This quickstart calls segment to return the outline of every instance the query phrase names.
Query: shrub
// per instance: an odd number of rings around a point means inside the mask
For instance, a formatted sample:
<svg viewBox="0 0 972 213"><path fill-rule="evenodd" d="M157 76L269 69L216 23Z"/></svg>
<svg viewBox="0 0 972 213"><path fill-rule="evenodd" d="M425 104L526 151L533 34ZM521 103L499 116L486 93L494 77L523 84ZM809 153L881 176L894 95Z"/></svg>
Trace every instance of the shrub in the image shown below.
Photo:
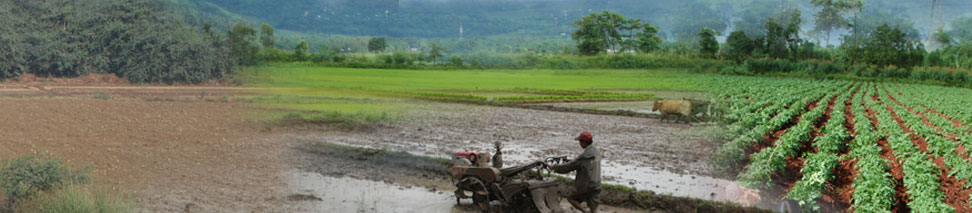
<svg viewBox="0 0 972 213"><path fill-rule="evenodd" d="M880 70L881 71L878 77L891 78L899 78L903 79L908 77L910 75L909 74L908 70L903 68L899 68L895 66L888 66Z"/></svg>
<svg viewBox="0 0 972 213"><path fill-rule="evenodd" d="M57 159L33 156L27 156L4 162L0 169L0 186L3 190L8 208L13 206L19 201L30 197L36 193L53 189L65 183L75 182L82 183L87 181L86 168L76 171L69 169L61 160Z"/></svg>
<svg viewBox="0 0 972 213"><path fill-rule="evenodd" d="M746 68L739 66L726 66L728 67L724 67L721 71L721 74L726 75L749 75L753 74L746 69Z"/></svg>
<svg viewBox="0 0 972 213"><path fill-rule="evenodd" d="M412 61L405 53L398 51L397 51L393 53L392 58L395 64L403 65L411 62Z"/></svg>
<svg viewBox="0 0 972 213"><path fill-rule="evenodd" d="M72 212L88 212L111 213L117 213L132 212L132 206L131 201L125 199L126 194L96 188L88 184L67 184L62 187L46 192L40 193L23 202L18 209L18 211L31 212L45 212L49 213Z"/></svg>
<svg viewBox="0 0 972 213"><path fill-rule="evenodd" d="M797 66L791 62L783 60L767 59L751 59L746 61L744 65L746 69L755 74L761 74L777 72L784 72L786 73L798 70Z"/></svg>

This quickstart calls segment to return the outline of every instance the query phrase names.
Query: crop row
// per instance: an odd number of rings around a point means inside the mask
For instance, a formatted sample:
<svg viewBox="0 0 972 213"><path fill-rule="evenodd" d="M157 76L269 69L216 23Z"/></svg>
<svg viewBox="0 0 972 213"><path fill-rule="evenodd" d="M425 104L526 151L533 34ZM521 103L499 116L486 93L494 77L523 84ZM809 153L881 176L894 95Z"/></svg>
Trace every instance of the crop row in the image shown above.
<svg viewBox="0 0 972 213"><path fill-rule="evenodd" d="M771 174L775 172L780 172L787 166L785 161L787 157L795 156L801 145L809 140L815 124L819 117L825 113L828 100L833 98L836 94L821 94L808 96L806 100L812 100L818 97L817 104L818 106L801 116L800 120L795 125L791 127L775 142L773 146L761 150L757 153L750 156L750 164L747 165L744 173L740 174L738 179L741 184L748 187L765 189L770 187Z"/></svg>
<svg viewBox="0 0 972 213"><path fill-rule="evenodd" d="M846 115L843 109L849 101L851 93L845 92L838 96L834 103L834 108L826 125L819 129L823 135L814 139L813 146L817 148L817 152L805 154L804 167L800 170L803 174L801 180L797 181L791 190L787 193L787 197L796 201L806 210L811 211L819 211L820 207L815 200L820 197L825 189L825 184L834 178L833 169L841 162L837 154L844 148L845 142L851 137L845 126L846 120ZM854 89L859 88L857 84Z"/></svg>
<svg viewBox="0 0 972 213"><path fill-rule="evenodd" d="M748 163L742 168L737 180L743 186L760 189L772 188L771 180L775 175L788 172L787 163L802 158L803 164L798 181L787 191L786 198L798 201L806 211L820 211L821 198L835 178L837 167L845 160L853 165L854 177L849 189L853 189L850 210L862 212L888 212L895 209L896 198L915 212L955 212L960 205L950 196L955 196L953 181L963 183L963 194L972 189L972 158L966 153L972 153L972 109L967 106L972 102L972 94L966 89L955 89L930 86L875 83L852 84L839 81L813 81L793 82L786 79L758 79L716 88L727 113L723 120L729 127L726 132L730 140L719 148L713 159L727 165ZM816 122L826 120L817 137L812 136ZM834 100L835 107L826 118L826 102ZM819 105L807 111L807 105L815 102ZM972 192L969 201L960 204L972 206ZM777 139L773 133L784 131ZM813 150L800 152L811 145ZM892 170L901 172L892 174Z"/></svg>
<svg viewBox="0 0 972 213"><path fill-rule="evenodd" d="M963 187L967 188L972 187L972 164L967 158L960 155L956 151L958 148L958 141L946 138L942 134L954 133L955 129L951 128L951 122L941 121L945 119L939 119L934 123L930 122L937 119L926 119L934 126L944 130L941 132L931 126L924 124L922 117L913 113L909 113L903 106L903 104L891 104L899 115L913 133L919 135L925 139L927 146L927 151L935 156L943 159L944 165L950 169L947 175L960 180L965 180L965 184ZM892 101L889 93L887 97L883 97L886 103ZM924 117L939 117L934 115ZM967 203L972 203L970 199Z"/></svg>
<svg viewBox="0 0 972 213"><path fill-rule="evenodd" d="M869 118L864 104L865 100L869 98L867 95L868 86L865 86L851 101L851 110L853 117L853 128L855 132L854 138L849 145L851 150L849 153L856 161L854 168L857 172L852 185L854 192L851 198L852 202L851 208L861 212L888 212L891 208L894 202L894 181L890 173L889 161L880 156L882 149L878 146L877 141L881 136L875 133L874 125Z"/></svg>
<svg viewBox="0 0 972 213"><path fill-rule="evenodd" d="M932 212L953 212L956 210L944 202L945 195L942 191L941 181L939 181L941 170L936 164L932 163L929 155L923 152L914 144L909 136L910 134L901 127L894 118L890 106L884 106L877 102L868 102L871 108L877 110L878 128L880 134L885 135L896 159L903 167L904 178L903 182L910 199L908 203L909 208L917 210ZM879 97L886 96L881 90L875 91ZM884 105L891 104L885 102Z"/></svg>
<svg viewBox="0 0 972 213"><path fill-rule="evenodd" d="M754 113L750 113L741 120L732 125L735 130L731 130L735 136L733 140L721 146L714 157L715 161L721 164L728 165L737 165L742 164L746 154L746 150L754 143L759 143L766 142L763 136L778 130L791 121L794 117L803 113L810 102L824 95L829 90L819 89L813 89L805 91L809 94L803 97L795 94L791 94L778 96L771 100L771 105L760 110Z"/></svg>
<svg viewBox="0 0 972 213"><path fill-rule="evenodd" d="M906 88L905 92L910 92L912 97L921 98L922 105L932 108L941 113L944 113L952 119L958 120L966 125L972 123L972 110L968 106L972 101L972 94L970 94L968 89L953 88L919 85L898 85Z"/></svg>

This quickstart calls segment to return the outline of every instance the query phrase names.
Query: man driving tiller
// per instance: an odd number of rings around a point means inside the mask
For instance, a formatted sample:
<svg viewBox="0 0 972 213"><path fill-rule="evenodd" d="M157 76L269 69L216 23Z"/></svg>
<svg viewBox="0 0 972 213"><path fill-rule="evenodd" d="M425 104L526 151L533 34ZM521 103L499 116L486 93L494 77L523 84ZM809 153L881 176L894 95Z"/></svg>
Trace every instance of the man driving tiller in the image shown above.
<svg viewBox="0 0 972 213"><path fill-rule="evenodd" d="M565 164L552 166L553 171L559 173L568 173L572 171L576 171L576 175L574 185L575 190L567 197L570 204L579 210L583 210L581 203L586 201L591 213L595 213L599 202L598 197L601 191L601 183L600 168L601 156L597 147L593 145L593 135L587 131L583 131L576 139L584 150L577 158Z"/></svg>

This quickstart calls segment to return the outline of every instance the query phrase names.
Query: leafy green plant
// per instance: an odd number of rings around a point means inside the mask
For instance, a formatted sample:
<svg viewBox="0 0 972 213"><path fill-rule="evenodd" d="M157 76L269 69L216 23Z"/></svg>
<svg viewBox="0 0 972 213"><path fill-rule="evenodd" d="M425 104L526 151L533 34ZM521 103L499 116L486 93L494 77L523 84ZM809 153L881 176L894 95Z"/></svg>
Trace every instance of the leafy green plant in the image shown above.
<svg viewBox="0 0 972 213"><path fill-rule="evenodd" d="M21 200L29 198L36 193L53 189L60 186L62 184L76 182L82 183L87 181L87 167L80 170L72 170L65 165L62 160L57 159L31 155L4 162L2 167L0 167L0 185L6 198L7 208L11 207Z"/></svg>
<svg viewBox="0 0 972 213"><path fill-rule="evenodd" d="M127 199L129 194L98 188L90 184L74 184L66 184L59 188L36 194L31 198L23 201L18 210L25 212L55 213L78 212L119 213L132 212L134 206L131 200Z"/></svg>

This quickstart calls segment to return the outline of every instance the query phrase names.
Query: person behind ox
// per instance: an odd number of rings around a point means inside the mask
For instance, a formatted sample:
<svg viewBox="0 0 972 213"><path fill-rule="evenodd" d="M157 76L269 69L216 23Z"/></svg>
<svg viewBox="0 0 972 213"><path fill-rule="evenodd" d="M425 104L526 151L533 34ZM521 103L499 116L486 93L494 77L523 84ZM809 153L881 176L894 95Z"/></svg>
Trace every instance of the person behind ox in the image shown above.
<svg viewBox="0 0 972 213"><path fill-rule="evenodd" d="M579 210L583 210L580 203L585 202L590 209L589 212L594 213L599 203L599 195L601 191L601 182L600 169L601 155L597 147L593 145L593 135L587 131L583 131L576 139L584 150L577 158L565 164L552 166L553 171L559 173L568 173L572 171L576 171L576 175L574 185L574 190L567 198L570 204Z"/></svg>

